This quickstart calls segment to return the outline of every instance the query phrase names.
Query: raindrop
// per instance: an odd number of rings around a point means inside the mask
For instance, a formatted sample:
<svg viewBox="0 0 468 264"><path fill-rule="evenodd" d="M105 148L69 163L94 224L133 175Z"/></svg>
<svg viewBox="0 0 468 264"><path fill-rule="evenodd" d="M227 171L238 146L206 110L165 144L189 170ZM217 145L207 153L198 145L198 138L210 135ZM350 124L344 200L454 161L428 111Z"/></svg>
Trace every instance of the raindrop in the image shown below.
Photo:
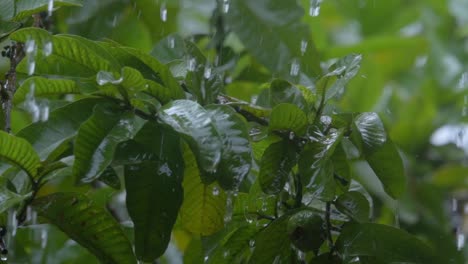
<svg viewBox="0 0 468 264"><path fill-rule="evenodd" d="M289 134L289 139L292 140L294 139L295 135L295 134L292 130Z"/></svg>
<svg viewBox="0 0 468 264"><path fill-rule="evenodd" d="M229 0L223 0L223 2L222 9L223 13L227 13L229 12L230 4Z"/></svg>
<svg viewBox="0 0 468 264"><path fill-rule="evenodd" d="M53 45L51 41L49 41L45 43L43 49L44 54L46 57L51 55L53 49Z"/></svg>
<svg viewBox="0 0 468 264"><path fill-rule="evenodd" d="M302 262L303 262L307 259L305 259L306 255L305 252L304 252L300 250L298 250L297 253L298 259Z"/></svg>
<svg viewBox="0 0 468 264"><path fill-rule="evenodd" d="M35 51L35 40L27 40L25 44L25 51L27 54L32 53Z"/></svg>
<svg viewBox="0 0 468 264"><path fill-rule="evenodd" d="M49 106L48 100L42 100L39 107L40 113L40 121L44 122L48 120L49 116L50 109Z"/></svg>
<svg viewBox="0 0 468 264"><path fill-rule="evenodd" d="M214 188L213 186L212 193L214 196L218 196L220 191L219 192L219 188L215 186Z"/></svg>
<svg viewBox="0 0 468 264"><path fill-rule="evenodd" d="M34 96L35 92L35 83L31 83L30 88L30 90L26 96L24 104L25 109L32 115L32 121L35 122L39 121L40 117L40 109L38 105Z"/></svg>
<svg viewBox="0 0 468 264"><path fill-rule="evenodd" d="M319 15L320 11L321 0L310 0L310 2L309 15L315 17Z"/></svg>
<svg viewBox="0 0 468 264"><path fill-rule="evenodd" d="M0 260L3 261L7 261L8 259L7 255L3 255L3 253L0 257Z"/></svg>
<svg viewBox="0 0 468 264"><path fill-rule="evenodd" d="M48 11L48 15L49 17L52 16L53 9L54 7L54 0L49 0L48 3L47 9Z"/></svg>
<svg viewBox="0 0 468 264"><path fill-rule="evenodd" d="M301 55L303 56L305 53L307 49L308 43L308 41L303 39L302 41L301 39Z"/></svg>
<svg viewBox="0 0 468 264"><path fill-rule="evenodd" d="M204 258L204 262L207 262L209 258L209 256L205 256Z"/></svg>
<svg viewBox="0 0 468 264"><path fill-rule="evenodd" d="M229 250L225 250L223 253L223 258L227 258L228 257L230 253Z"/></svg>
<svg viewBox="0 0 468 264"><path fill-rule="evenodd" d="M227 196L226 205L225 212L226 210L224 217L224 222L227 223L231 221L233 212L233 203L232 194L230 191Z"/></svg>
<svg viewBox="0 0 468 264"><path fill-rule="evenodd" d="M196 60L195 58L191 58L188 61L188 63L187 67L188 71L193 72L195 70L196 66Z"/></svg>
<svg viewBox="0 0 468 264"><path fill-rule="evenodd" d="M27 59L27 63L28 75L32 75L34 73L35 69L35 58L37 51L36 45L35 41L31 39L32 40L27 40L25 44L25 51Z"/></svg>
<svg viewBox="0 0 468 264"><path fill-rule="evenodd" d="M457 236L457 248L460 250L464 247L465 243L465 239L466 239L464 234L462 232L458 231Z"/></svg>
<svg viewBox="0 0 468 264"><path fill-rule="evenodd" d="M112 27L115 27L117 23L117 15L114 15L112 22Z"/></svg>
<svg viewBox="0 0 468 264"><path fill-rule="evenodd" d="M251 239L250 241L249 239L249 245L251 248L255 247L255 240Z"/></svg>
<svg viewBox="0 0 468 264"><path fill-rule="evenodd" d="M160 16L162 21L165 22L167 21L167 10L166 3L162 3L161 7L160 8Z"/></svg>
<svg viewBox="0 0 468 264"><path fill-rule="evenodd" d="M204 71L204 77L205 79L209 79L211 77L212 71L211 67L208 66L210 65L206 65Z"/></svg>
<svg viewBox="0 0 468 264"><path fill-rule="evenodd" d="M173 49L175 46L175 38L173 37L169 37L168 40L168 44L171 49Z"/></svg>
<svg viewBox="0 0 468 264"><path fill-rule="evenodd" d="M300 65L298 60L297 59L293 59L292 64L291 62L290 75L293 76L297 76L299 73L300 69Z"/></svg>
<svg viewBox="0 0 468 264"><path fill-rule="evenodd" d="M7 230L10 230L12 238L16 236L17 226L18 226L16 214L17 213L16 210L12 209L10 209L8 213L8 225Z"/></svg>
<svg viewBox="0 0 468 264"><path fill-rule="evenodd" d="M48 232L45 228L41 229L41 235L40 233L41 241L41 248L44 249L46 247L48 239Z"/></svg>

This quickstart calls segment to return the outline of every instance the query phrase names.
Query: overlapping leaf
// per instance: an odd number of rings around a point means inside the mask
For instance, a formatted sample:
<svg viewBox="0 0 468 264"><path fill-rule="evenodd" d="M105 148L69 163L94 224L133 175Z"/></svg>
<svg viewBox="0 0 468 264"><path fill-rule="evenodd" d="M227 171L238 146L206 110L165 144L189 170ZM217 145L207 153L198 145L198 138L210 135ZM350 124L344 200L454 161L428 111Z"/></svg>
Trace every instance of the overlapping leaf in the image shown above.
<svg viewBox="0 0 468 264"><path fill-rule="evenodd" d="M80 89L76 85L75 81L64 79L49 79L41 77L32 77L24 81L14 94L13 102L17 104L21 102L27 98L28 93L34 96L38 97L50 95L73 94L80 93ZM33 93L30 92L33 88Z"/></svg>
<svg viewBox="0 0 468 264"><path fill-rule="evenodd" d="M285 130L294 132L297 135L302 135L305 133L308 123L306 114L298 107L291 104L283 103L274 107L271 113L269 127L270 130Z"/></svg>
<svg viewBox="0 0 468 264"><path fill-rule="evenodd" d="M0 131L0 158L5 160L18 166L21 168L31 176L33 177L37 175L37 171L40 166L40 160L38 155L34 149L29 142L22 138L11 135L3 131Z"/></svg>
<svg viewBox="0 0 468 264"><path fill-rule="evenodd" d="M39 215L58 227L71 238L87 249L97 257L104 263L136 263L131 245L118 223L102 208L94 204L89 198L82 194L74 193L55 193L50 195L36 199L33 204Z"/></svg>
<svg viewBox="0 0 468 264"><path fill-rule="evenodd" d="M20 203L27 198L28 198L28 195L20 195L9 190L8 191L7 184L7 179L5 178L0 177L0 214L4 212L10 208Z"/></svg>
<svg viewBox="0 0 468 264"><path fill-rule="evenodd" d="M369 221L370 206L368 201L364 195L359 192L355 191L351 191L343 194L336 199L335 205L340 211L349 216L354 220L358 222L365 222Z"/></svg>
<svg viewBox="0 0 468 264"><path fill-rule="evenodd" d="M39 13L43 11L47 11L49 7L49 0L14 0L15 4L15 14L13 20L19 21L31 15ZM63 6L80 6L83 4L83 0L53 0L53 7L55 8ZM10 0L5 0L8 1Z"/></svg>

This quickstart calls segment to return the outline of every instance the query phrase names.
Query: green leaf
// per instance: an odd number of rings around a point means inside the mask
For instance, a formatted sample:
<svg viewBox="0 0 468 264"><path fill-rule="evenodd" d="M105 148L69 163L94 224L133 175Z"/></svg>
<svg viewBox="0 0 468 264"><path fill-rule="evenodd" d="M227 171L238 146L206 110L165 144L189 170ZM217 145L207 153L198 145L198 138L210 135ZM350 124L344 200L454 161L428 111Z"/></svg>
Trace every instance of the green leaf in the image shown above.
<svg viewBox="0 0 468 264"><path fill-rule="evenodd" d="M275 194L280 192L283 188L287 180L292 168L295 164L297 155L296 150L293 145L286 141L282 141L270 144L265 151L260 162L259 180L263 191L269 194Z"/></svg>
<svg viewBox="0 0 468 264"><path fill-rule="evenodd" d="M270 105L275 106L282 103L287 103L295 105L304 111L307 111L307 103L300 89L287 81L279 79L277 79L271 82L270 91Z"/></svg>
<svg viewBox="0 0 468 264"><path fill-rule="evenodd" d="M468 167L461 165L455 164L457 165L446 165L434 172L433 178L432 182L436 185L445 188L455 190L468 188L468 181L466 177L468 174Z"/></svg>
<svg viewBox="0 0 468 264"><path fill-rule="evenodd" d="M19 21L29 16L48 10L48 5L50 1L48 0L15 0L16 10L14 18L15 21ZM83 0L53 0L53 7L55 8L63 6L83 6Z"/></svg>
<svg viewBox="0 0 468 264"><path fill-rule="evenodd" d="M366 154L366 159L370 166L377 176L382 183L385 190L391 197L396 198L400 197L405 191L406 187L406 178L402 159L396 147L393 142L388 139L383 146L376 150L370 154Z"/></svg>
<svg viewBox="0 0 468 264"><path fill-rule="evenodd" d="M79 128L74 148L75 160L73 172L78 181L86 183L96 180L111 162L116 148L119 143L132 138L144 124L144 121L130 112L124 112L117 109L113 109L112 105L106 106L100 105L94 109L93 115L85 122Z"/></svg>
<svg viewBox="0 0 468 264"><path fill-rule="evenodd" d="M123 88L119 92L126 98L135 97L137 92L139 92L145 89L147 81L143 77L141 73L137 70L130 67L123 67L121 70L120 78L115 78L111 72L101 71L97 73L96 80L98 85L102 86L110 84L117 85Z"/></svg>
<svg viewBox="0 0 468 264"><path fill-rule="evenodd" d="M102 173L99 180L109 186L117 190L120 190L121 188L121 183L118 175L114 168L112 166L108 166Z"/></svg>
<svg viewBox="0 0 468 264"><path fill-rule="evenodd" d="M343 213L347 215L357 222L368 222L370 215L370 207L369 202L364 195L359 192L355 191L350 191L352 192L347 192L339 196L335 203L336 208Z"/></svg>
<svg viewBox="0 0 468 264"><path fill-rule="evenodd" d="M24 81L15 93L13 101L16 105L17 104L25 100L28 96L28 95L38 97L52 95L71 94L75 94L80 93L80 89L77 86L75 82L71 80L61 79L49 79L41 77L31 77Z"/></svg>
<svg viewBox="0 0 468 264"><path fill-rule="evenodd" d="M0 2L0 20L6 21L11 20L15 12L15 0L5 0Z"/></svg>
<svg viewBox="0 0 468 264"><path fill-rule="evenodd" d="M226 193L215 183L209 184L211 185L203 184L200 180L200 170L198 169L195 157L187 146L184 150L184 159L185 167L183 184L184 196L184 200L180 209L178 221L183 228L192 233L207 236L215 233L224 227L224 218L226 210Z"/></svg>
<svg viewBox="0 0 468 264"><path fill-rule="evenodd" d="M387 134L383 124L379 117L376 113L369 112L367 113L363 113L357 116L354 121L354 124L358 132L363 143L364 151L368 153L371 152L380 147L383 146L387 139Z"/></svg>
<svg viewBox="0 0 468 264"><path fill-rule="evenodd" d="M26 172L32 177L36 176L40 165L40 160L38 155L34 149L29 142L22 138L11 135L3 131L0 131L0 158L5 160L13 164L18 166Z"/></svg>
<svg viewBox="0 0 468 264"><path fill-rule="evenodd" d="M287 227L288 223L289 215L285 215L277 219L272 222L255 237L255 248L249 261L249 263L256 264L287 263L291 262L290 261L291 243L287 231Z"/></svg>
<svg viewBox="0 0 468 264"><path fill-rule="evenodd" d="M243 179L248 173L250 171L252 159L251 148L249 140L249 134L247 128L247 124L243 117L239 115L229 106L217 105L211 105L206 107L217 129L223 145L221 159L216 174L217 180L222 188L227 190L238 189Z"/></svg>
<svg viewBox="0 0 468 264"><path fill-rule="evenodd" d="M76 193L55 193L47 196L35 199L33 206L37 211L39 215L45 218L64 232L71 238L84 247L100 259L102 263L136 263L131 245L118 223L102 208L94 204L93 201L82 194Z"/></svg>
<svg viewBox="0 0 468 264"><path fill-rule="evenodd" d="M169 243L171 236L172 228L176 220L178 212L183 200L182 180L183 172L182 168L172 167L166 162L159 161L155 162L146 162L139 164L125 166L125 177L127 196L126 202L129 213L135 226L135 244L136 254L139 260L150 262L161 256L165 251Z"/></svg>
<svg viewBox="0 0 468 264"><path fill-rule="evenodd" d="M159 114L160 121L169 126L187 140L193 152L195 153L204 181L210 181L207 174L215 172L220 161L221 155L222 142L219 136L215 126L208 112L195 102L187 100L176 100L164 106Z"/></svg>
<svg viewBox="0 0 468 264"><path fill-rule="evenodd" d="M0 177L0 214L4 212L10 208L22 202L23 201L28 198L28 195L20 195L9 190L8 191L7 184L7 179L2 177Z"/></svg>
<svg viewBox="0 0 468 264"><path fill-rule="evenodd" d="M298 164L302 182L305 189L310 192L312 196L329 201L334 199L336 184L334 180L334 169L332 161L332 156L336 148L343 138L343 129L332 132L328 135L323 135L319 133L316 140L307 144L302 152L301 152Z"/></svg>
<svg viewBox="0 0 468 264"><path fill-rule="evenodd" d="M17 135L29 141L42 159L45 159L61 146L76 135L79 127L92 113L94 106L99 103L105 103L105 100L96 98L88 98L86 99L78 100L52 112L47 122L34 123L21 130Z"/></svg>
<svg viewBox="0 0 468 264"><path fill-rule="evenodd" d="M270 130L285 130L294 132L297 135L302 135L306 132L307 124L307 117L305 113L298 107L291 104L283 103L274 107L271 113L269 127Z"/></svg>
<svg viewBox="0 0 468 264"><path fill-rule="evenodd" d="M274 73L279 73L282 77L293 80L304 74L310 77L316 77L321 74L318 55L310 36L309 29L306 25L301 23L301 19L303 15L303 10L295 3L278 0L259 0L252 2L249 0L232 0L230 4L229 12L225 15L226 23L241 40L249 52ZM303 54L301 50L301 45L306 45L306 49ZM297 68L292 71L291 68Z"/></svg>
<svg viewBox="0 0 468 264"><path fill-rule="evenodd" d="M435 251L419 239L403 230L388 226L378 224L366 223L368 224L347 223L344 227L335 245L338 252L342 255L344 259L349 259L358 256L374 256L384 260L389 263L403 262L420 263L443 263L444 261L437 260L434 255Z"/></svg>
<svg viewBox="0 0 468 264"><path fill-rule="evenodd" d="M16 22L7 21L3 21L0 12L0 41L5 37L12 33L13 32L17 29L21 27L21 24ZM2 4L0 4L0 8L2 9L3 12ZM8 2L7 0L6 2Z"/></svg>

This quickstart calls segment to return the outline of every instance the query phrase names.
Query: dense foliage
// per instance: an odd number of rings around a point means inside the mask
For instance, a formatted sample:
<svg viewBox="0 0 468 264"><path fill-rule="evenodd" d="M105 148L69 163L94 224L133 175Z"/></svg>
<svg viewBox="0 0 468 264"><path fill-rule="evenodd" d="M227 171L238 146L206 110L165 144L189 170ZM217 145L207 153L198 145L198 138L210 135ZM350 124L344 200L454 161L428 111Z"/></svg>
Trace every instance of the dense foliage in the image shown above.
<svg viewBox="0 0 468 264"><path fill-rule="evenodd" d="M463 1L331 1L237 0L147 0L1 0L0 5L0 39L4 48L1 64L0 199L0 247L3 261L14 263L152 263L312 263L464 263L463 244L456 245L448 208L449 195L465 187L463 152L452 146L434 146L428 142L434 130L449 121L454 123L463 121L463 100L468 73L464 73L467 29Z"/></svg>

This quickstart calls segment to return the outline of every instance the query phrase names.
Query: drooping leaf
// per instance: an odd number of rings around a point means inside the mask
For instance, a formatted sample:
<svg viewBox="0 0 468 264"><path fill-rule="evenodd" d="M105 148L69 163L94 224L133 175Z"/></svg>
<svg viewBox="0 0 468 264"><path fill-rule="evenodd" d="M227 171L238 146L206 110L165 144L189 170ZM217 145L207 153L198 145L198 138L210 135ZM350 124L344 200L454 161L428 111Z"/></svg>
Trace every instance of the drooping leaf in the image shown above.
<svg viewBox="0 0 468 264"><path fill-rule="evenodd" d="M357 222L368 222L369 220L370 206L368 201L364 195L359 192L355 191L350 191L352 192L347 192L339 196L335 203L336 208L343 213L347 215Z"/></svg>
<svg viewBox="0 0 468 264"><path fill-rule="evenodd" d="M217 129L223 145L221 159L216 174L217 180L222 187L227 190L238 188L242 180L248 173L250 171L252 158L251 149L247 127L247 122L231 108L227 106L211 105L206 107Z"/></svg>
<svg viewBox="0 0 468 264"><path fill-rule="evenodd" d="M259 180L263 191L269 194L275 194L280 192L283 188L287 180L292 168L295 164L297 155L296 150L293 145L290 144L286 141L279 141L281 142L272 143L265 151L260 162Z"/></svg>
<svg viewBox="0 0 468 264"><path fill-rule="evenodd" d="M200 174L195 157L187 146L184 150L184 159L185 167L183 184L184 196L184 200L180 209L178 223L185 229L192 233L207 236L215 233L224 227L224 218L226 210L226 194L215 182L209 185L205 184L200 181Z"/></svg>
<svg viewBox="0 0 468 264"><path fill-rule="evenodd" d="M201 174L203 180L208 182L214 179L206 178L210 175L203 175L206 174L215 172L220 161L221 154L222 142L214 125L209 113L198 104L195 102L187 100L176 100L164 106L159 114L160 121L169 126L187 140L193 152L195 153L202 175Z"/></svg>
<svg viewBox="0 0 468 264"><path fill-rule="evenodd" d="M73 168L73 173L78 181L86 183L97 179L100 175L111 162L116 148L119 143L131 139L137 133L144 123L144 121L132 113L114 109L110 106L104 106L100 105L94 109L93 115L85 122L79 128L74 149L75 161Z"/></svg>
<svg viewBox="0 0 468 264"><path fill-rule="evenodd" d="M0 131L0 158L5 160L19 167L33 177L37 175L38 169L41 165L39 156L29 142L22 138L11 135L3 131Z"/></svg>
<svg viewBox="0 0 468 264"><path fill-rule="evenodd" d="M364 150L369 153L378 148L382 146L386 142L387 138L387 134L385 130L384 126L378 115L375 113L368 112L370 113L363 113L357 116L354 121L355 126L362 140Z"/></svg>
<svg viewBox="0 0 468 264"><path fill-rule="evenodd" d="M43 217L66 233L71 238L81 245L86 248L104 263L136 263L131 245L118 223L113 219L111 215L102 208L94 204L94 202L84 195L77 193L55 193L47 196L35 199L32 206L37 210L38 214Z"/></svg>
<svg viewBox="0 0 468 264"><path fill-rule="evenodd" d="M434 250L419 239L403 230L392 227L379 224L367 223L368 224L347 223L344 227L335 245L339 253L346 259L358 256L372 256L377 257L391 263L401 262L420 263L441 263L434 254Z"/></svg>
<svg viewBox="0 0 468 264"><path fill-rule="evenodd" d="M24 81L14 94L13 103L17 104L25 100L29 93L33 96L38 97L50 95L73 94L80 93L80 89L76 85L75 81L64 79L49 79L41 77L32 77ZM33 90L33 92L30 91Z"/></svg>
<svg viewBox="0 0 468 264"><path fill-rule="evenodd" d="M92 113L94 106L99 103L105 103L105 100L97 98L88 98L73 102L50 113L50 116L47 122L42 122L34 123L21 130L18 134L18 136L24 138L31 143L34 148L42 159L48 158L54 151L76 135L79 127Z"/></svg>
<svg viewBox="0 0 468 264"><path fill-rule="evenodd" d="M176 220L178 212L183 200L183 192L181 183L183 170L180 166L175 168L170 166L167 162L158 161L156 162L144 162L139 164L129 165L125 167L125 177L127 196L126 202L129 213L135 226L135 248L138 259L149 262L153 261L164 253L169 243L171 236L172 228Z"/></svg>
<svg viewBox="0 0 468 264"><path fill-rule="evenodd" d="M15 0L15 14L13 19L16 21L19 21L29 16L48 10L49 0ZM53 8L64 6L82 6L84 0L53 0Z"/></svg>
<svg viewBox="0 0 468 264"><path fill-rule="evenodd" d="M297 135L302 135L305 133L307 126L307 117L305 113L301 109L294 105L285 103L283 103L274 107L271 113L269 127L270 130L285 130L294 132Z"/></svg>

